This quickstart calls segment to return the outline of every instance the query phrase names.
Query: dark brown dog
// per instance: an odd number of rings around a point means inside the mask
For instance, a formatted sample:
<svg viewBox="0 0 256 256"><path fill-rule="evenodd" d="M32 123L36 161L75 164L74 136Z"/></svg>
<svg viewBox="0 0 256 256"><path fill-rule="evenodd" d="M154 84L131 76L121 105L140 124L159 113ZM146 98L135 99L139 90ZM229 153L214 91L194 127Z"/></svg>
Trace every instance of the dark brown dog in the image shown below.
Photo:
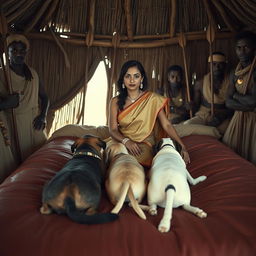
<svg viewBox="0 0 256 256"><path fill-rule="evenodd" d="M96 214L96 210L100 202L101 196L102 171L101 149L105 149L106 143L99 138L91 135L85 135L83 138L77 139L71 147L73 153L75 151L73 158L67 162L67 163L45 186L43 191L42 205L39 211L43 214L49 214L53 212L60 214L66 214L74 221L83 224L93 224L110 222L118 218L118 215L111 213L106 213Z"/></svg>

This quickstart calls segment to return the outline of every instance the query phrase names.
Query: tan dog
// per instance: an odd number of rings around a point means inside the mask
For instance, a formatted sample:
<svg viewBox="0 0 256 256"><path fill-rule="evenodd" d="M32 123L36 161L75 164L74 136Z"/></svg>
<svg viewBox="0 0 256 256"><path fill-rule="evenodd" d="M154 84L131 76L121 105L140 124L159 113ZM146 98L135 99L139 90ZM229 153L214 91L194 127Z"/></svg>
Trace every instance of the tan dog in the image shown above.
<svg viewBox="0 0 256 256"><path fill-rule="evenodd" d="M110 142L107 146L105 153L106 153L106 162L110 163L107 173L107 178L105 184L106 190L111 201L115 206L111 212L114 213L118 213L122 207L125 201L128 202L128 200L135 211L142 219L147 219L144 213L139 206L138 203L142 201L146 191L146 183L144 169L138 162L135 157L129 154L126 148L123 144Z"/></svg>

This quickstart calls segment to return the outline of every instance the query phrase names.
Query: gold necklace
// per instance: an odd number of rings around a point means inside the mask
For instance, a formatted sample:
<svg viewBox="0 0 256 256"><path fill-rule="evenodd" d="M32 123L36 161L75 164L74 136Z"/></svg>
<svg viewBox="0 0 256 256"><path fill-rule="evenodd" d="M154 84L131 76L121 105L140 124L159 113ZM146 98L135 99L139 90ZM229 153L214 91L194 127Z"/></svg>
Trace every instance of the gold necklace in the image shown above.
<svg viewBox="0 0 256 256"><path fill-rule="evenodd" d="M128 99L133 103L140 97L141 93L141 91L139 91L139 93L137 97L133 98L131 98L131 97L127 95Z"/></svg>

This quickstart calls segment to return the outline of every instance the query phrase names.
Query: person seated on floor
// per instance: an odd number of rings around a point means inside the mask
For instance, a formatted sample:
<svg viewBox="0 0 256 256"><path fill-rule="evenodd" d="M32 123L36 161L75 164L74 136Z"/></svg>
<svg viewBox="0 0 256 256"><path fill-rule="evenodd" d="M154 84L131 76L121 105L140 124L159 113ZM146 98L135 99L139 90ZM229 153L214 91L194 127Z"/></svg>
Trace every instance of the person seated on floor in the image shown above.
<svg viewBox="0 0 256 256"><path fill-rule="evenodd" d="M239 154L256 165L256 58L255 54L256 46L256 34L248 31L244 31L236 35L235 42L236 44L235 49L239 62L231 77L231 83L228 92L226 103L227 107L235 111L235 112L223 137L223 142Z"/></svg>
<svg viewBox="0 0 256 256"><path fill-rule="evenodd" d="M177 124L189 118L189 106L187 102L186 92L186 88L184 87L183 80L183 71L181 66L177 65L173 65L168 68L167 74L168 84L168 85L162 89L159 93L169 98L169 111L170 113L168 117L172 124Z"/></svg>
<svg viewBox="0 0 256 256"><path fill-rule="evenodd" d="M226 71L226 59L225 55L221 52L214 52L212 55L212 59L210 55L207 62L213 61L213 75L214 107L214 116L211 115L211 106L212 100L210 80L210 72L206 74L203 78L196 83L194 89L194 97L193 102L194 106L197 111L194 117L184 122L184 124L197 124L209 126L213 126L217 128L221 134L224 134L229 122L230 118L234 112L227 108L226 109L225 102L226 96L229 84L229 76Z"/></svg>

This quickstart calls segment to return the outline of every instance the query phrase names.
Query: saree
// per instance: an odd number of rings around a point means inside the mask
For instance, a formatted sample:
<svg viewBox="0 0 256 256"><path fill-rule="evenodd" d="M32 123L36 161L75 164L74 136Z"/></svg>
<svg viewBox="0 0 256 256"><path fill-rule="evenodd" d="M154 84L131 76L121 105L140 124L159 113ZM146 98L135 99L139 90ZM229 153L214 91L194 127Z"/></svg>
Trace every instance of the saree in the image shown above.
<svg viewBox="0 0 256 256"><path fill-rule="evenodd" d="M167 116L168 106L168 99L158 94L151 92L147 92L144 94L133 103L127 107L123 110L119 112L118 117L119 131L126 137L138 143L142 151L141 155L135 158L145 167L150 167L152 161L153 155L153 151L152 146L161 138L166 136L166 134L161 127L157 118L159 112L164 108Z"/></svg>

